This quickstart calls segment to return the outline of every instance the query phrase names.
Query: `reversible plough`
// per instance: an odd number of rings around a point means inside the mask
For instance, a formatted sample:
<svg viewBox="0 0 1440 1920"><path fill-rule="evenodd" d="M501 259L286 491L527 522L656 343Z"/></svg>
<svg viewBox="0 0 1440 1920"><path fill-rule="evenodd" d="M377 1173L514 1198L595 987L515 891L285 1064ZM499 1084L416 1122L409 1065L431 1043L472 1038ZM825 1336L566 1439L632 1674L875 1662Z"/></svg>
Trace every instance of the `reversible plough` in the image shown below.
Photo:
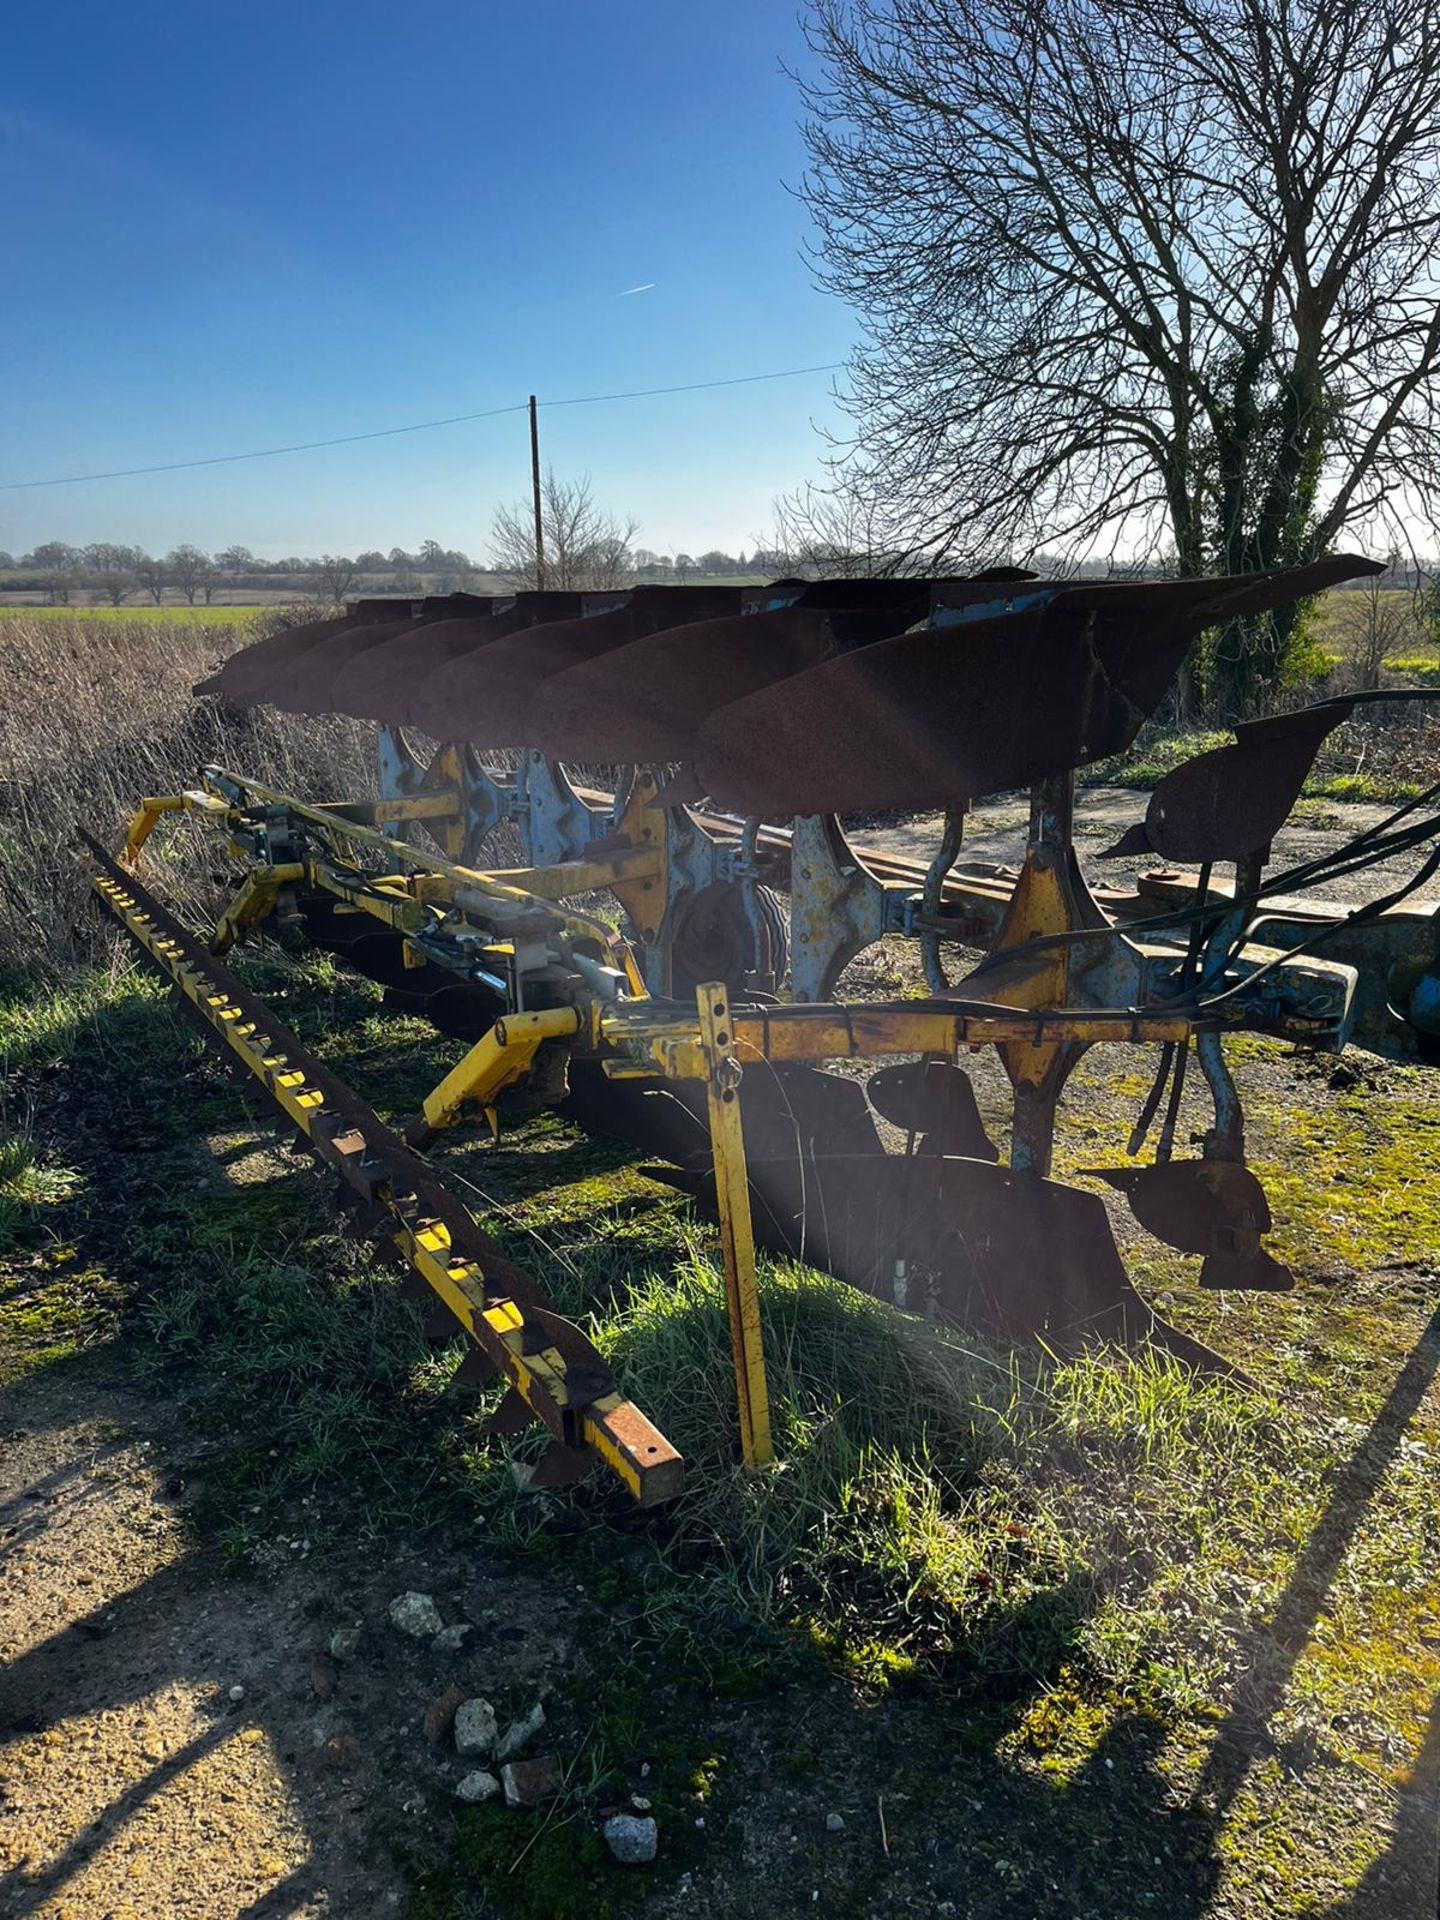
<svg viewBox="0 0 1440 1920"><path fill-rule="evenodd" d="M93 844L96 891L237 1071L257 1080L338 1180L361 1225L403 1264L417 1294L439 1296L432 1331L468 1336L464 1378L507 1377L493 1429L508 1435L539 1418L552 1436L532 1483L559 1486L603 1460L645 1505L674 1497L683 1466L580 1329L559 1316L438 1180L428 1153L443 1129L550 1107L638 1149L720 1223L745 1461L773 1457L755 1281L756 1243L812 1264L916 1314L1052 1343L1151 1340L1199 1366L1221 1363L1154 1315L1128 1280L1099 1194L1050 1177L1057 1102L1081 1054L1105 1042L1157 1048L1157 1071L1129 1142L1135 1156L1160 1117L1151 1161L1098 1170L1152 1234L1202 1259L1202 1285L1276 1291L1294 1282L1264 1244L1271 1212L1245 1157L1243 1115L1222 1042L1239 1030L1433 1060L1440 1052L1440 944L1430 910L1404 905L1440 863L1434 790L1327 858L1267 877L1270 843L1294 804L1321 740L1367 696L1350 696L1237 728L1237 740L1168 774L1113 853L1154 855L1159 864L1129 887L1089 887L1071 845L1075 772L1130 745L1201 632L1376 569L1343 557L1268 575L1158 582L1045 582L1008 569L967 580L847 580L743 589L675 588L370 602L243 649L202 690L227 701L377 722L381 797L310 805L217 766L187 793L143 799L117 861ZM401 1137L323 1067L222 964L229 947L269 925L287 925L385 987L388 1006L422 1015L466 1048ZM205 946L172 920L136 875L146 836L172 810L215 826L250 869ZM929 997L848 1004L832 997L846 964L887 933L917 941ZM961 864L963 817L975 798L1028 787L1030 829L1020 869ZM943 809L939 844L928 866L855 849L840 812ZM1301 890L1414 849L1418 871L1401 889L1345 914ZM987 1134L962 1054L993 1046L1012 1089L1006 1160ZM1191 1055L1214 1110L1193 1157L1174 1150ZM486 855L503 833L519 862Z"/></svg>

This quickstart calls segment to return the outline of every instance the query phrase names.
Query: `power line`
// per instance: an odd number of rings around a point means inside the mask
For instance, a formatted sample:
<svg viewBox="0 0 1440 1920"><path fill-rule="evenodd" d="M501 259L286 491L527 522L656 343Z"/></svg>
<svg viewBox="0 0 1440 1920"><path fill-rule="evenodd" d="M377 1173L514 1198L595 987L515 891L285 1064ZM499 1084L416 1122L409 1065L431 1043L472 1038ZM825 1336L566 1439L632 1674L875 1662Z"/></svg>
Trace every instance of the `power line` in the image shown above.
<svg viewBox="0 0 1440 1920"><path fill-rule="evenodd" d="M569 406L685 393L796 377L817 373L841 370L846 363L831 363L781 371L644 390L636 390L537 402L540 407Z"/></svg>
<svg viewBox="0 0 1440 1920"><path fill-rule="evenodd" d="M58 477L15 483L0 483L0 491L22 490L161 473L284 455L420 431L525 411L524 403L485 411L312 442L136 468Z"/></svg>
<svg viewBox="0 0 1440 1920"><path fill-rule="evenodd" d="M282 456L464 424L527 411L527 403L521 402L482 411L303 443L141 467L0 484L0 491L26 490L157 474ZM840 370L845 363L826 364L652 389L578 396L538 402L541 407L575 406L673 395L797 377Z"/></svg>

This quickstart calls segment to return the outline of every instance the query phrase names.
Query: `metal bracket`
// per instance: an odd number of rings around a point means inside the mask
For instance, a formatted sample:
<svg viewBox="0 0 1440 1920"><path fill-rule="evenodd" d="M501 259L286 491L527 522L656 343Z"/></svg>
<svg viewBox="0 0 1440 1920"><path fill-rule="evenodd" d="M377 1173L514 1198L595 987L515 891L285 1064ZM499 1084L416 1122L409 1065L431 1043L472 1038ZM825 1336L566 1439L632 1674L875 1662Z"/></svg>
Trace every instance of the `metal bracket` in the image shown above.
<svg viewBox="0 0 1440 1920"><path fill-rule="evenodd" d="M830 997L842 970L855 955L879 939L887 923L887 892L902 893L909 889L888 888L866 869L850 846L835 815L809 815L795 818L791 846L791 986L794 1002L822 1002Z"/></svg>

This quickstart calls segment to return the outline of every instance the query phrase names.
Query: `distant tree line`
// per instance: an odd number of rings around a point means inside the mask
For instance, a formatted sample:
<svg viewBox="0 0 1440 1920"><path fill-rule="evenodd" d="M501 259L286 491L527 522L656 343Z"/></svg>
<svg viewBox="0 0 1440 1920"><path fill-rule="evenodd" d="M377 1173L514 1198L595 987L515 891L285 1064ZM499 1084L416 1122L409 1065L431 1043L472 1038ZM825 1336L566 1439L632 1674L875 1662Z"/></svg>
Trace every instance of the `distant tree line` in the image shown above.
<svg viewBox="0 0 1440 1920"><path fill-rule="evenodd" d="M0 550L0 573L12 589L43 592L52 605L89 597L116 605L148 598L158 605L169 595L182 596L189 604L212 603L217 593L294 587L338 602L363 579L380 580L388 592L461 591L477 570L468 555L429 539L414 554L398 547L356 555L286 556L268 559L237 543L210 554L187 542L158 557L141 548L103 541L80 546L60 541L45 542L18 557Z"/></svg>
<svg viewBox="0 0 1440 1920"><path fill-rule="evenodd" d="M140 548L106 541L80 545L50 540L19 556L0 550L0 588L43 594L50 604L154 602L180 597L190 604L211 604L217 595L294 588L335 603L364 586L395 595L458 592L491 584L476 577L494 573L517 587L534 576L533 528L527 507L497 513L490 558L481 563L430 538L413 551L397 546L338 555L262 557L240 543L209 553L186 542L157 557ZM677 582L717 576L767 576L784 570L789 557L772 550L664 554L633 544L637 523L616 518L593 505L587 482L547 481L547 583L602 587L641 582Z"/></svg>

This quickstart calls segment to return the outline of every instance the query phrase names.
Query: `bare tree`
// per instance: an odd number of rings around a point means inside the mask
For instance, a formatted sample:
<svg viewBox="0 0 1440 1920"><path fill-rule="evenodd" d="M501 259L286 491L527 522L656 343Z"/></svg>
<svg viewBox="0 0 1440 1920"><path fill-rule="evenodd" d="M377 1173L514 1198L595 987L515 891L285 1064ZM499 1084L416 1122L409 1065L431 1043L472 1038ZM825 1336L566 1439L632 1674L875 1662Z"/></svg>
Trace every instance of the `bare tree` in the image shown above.
<svg viewBox="0 0 1440 1920"><path fill-rule="evenodd" d="M93 573L102 574L125 573L133 568L138 552L136 548L121 544L106 542L97 542L85 547L81 556L82 564Z"/></svg>
<svg viewBox="0 0 1440 1920"><path fill-rule="evenodd" d="M603 589L624 586L633 578L632 547L639 523L631 518L622 519L595 504L589 475L573 481L560 480L548 469L542 487L544 583L547 587ZM498 509L492 524L490 565L518 587L533 588L538 582L532 502L526 501Z"/></svg>
<svg viewBox="0 0 1440 1920"><path fill-rule="evenodd" d="M885 545L891 522L888 507L872 487L855 483L826 488L809 484L774 503L774 526L757 554L783 560L782 570L809 578L846 578L878 576L919 570L918 557Z"/></svg>
<svg viewBox="0 0 1440 1920"><path fill-rule="evenodd" d="M840 474L887 505L890 546L967 561L1028 553L1043 542L1154 553L1168 540L1183 572L1271 566L1330 550L1344 531L1385 527L1401 539L1440 508L1440 319L1433 274L1440 243L1440 44L1431 0L813 0L807 30L819 71L802 82L811 168L802 190L819 230L819 277L860 310L865 328L846 396L856 431L837 451ZM1267 641L1217 662L1221 692L1240 705L1277 678L1289 633L1283 617Z"/></svg>
<svg viewBox="0 0 1440 1920"><path fill-rule="evenodd" d="M38 546L29 554L22 557L20 564L23 569L49 570L59 572L72 570L79 565L82 557L79 549L65 542L51 541Z"/></svg>
<svg viewBox="0 0 1440 1920"><path fill-rule="evenodd" d="M169 565L166 561L149 556L141 551L137 559L135 570L138 579L156 606L162 604L165 591L170 581Z"/></svg>
<svg viewBox="0 0 1440 1920"><path fill-rule="evenodd" d="M108 601L111 606L119 607L137 589L138 583L134 569L142 556L140 549L123 544L100 542L85 546L81 559L92 576L85 582L88 588Z"/></svg>
<svg viewBox="0 0 1440 1920"><path fill-rule="evenodd" d="M242 575L254 569L257 564L256 556L244 545L234 544L214 555L215 565L237 579Z"/></svg>
<svg viewBox="0 0 1440 1920"><path fill-rule="evenodd" d="M1400 555L1392 552L1388 557L1387 572L1367 578L1361 586L1335 592L1332 598L1333 632L1339 644L1344 667L1352 684L1365 691L1379 688L1385 660L1426 641L1421 596L1408 585L1400 565Z"/></svg>
<svg viewBox="0 0 1440 1920"><path fill-rule="evenodd" d="M324 554L313 570L316 588L319 598L338 605L356 579L358 568L351 557Z"/></svg>
<svg viewBox="0 0 1440 1920"><path fill-rule="evenodd" d="M197 595L207 582L214 579L215 567L209 556L192 544L184 543L173 549L167 557L165 564L170 578L185 596L187 603L194 606Z"/></svg>
<svg viewBox="0 0 1440 1920"><path fill-rule="evenodd" d="M135 572L106 571L97 582L98 589L111 606L119 607L139 586Z"/></svg>

